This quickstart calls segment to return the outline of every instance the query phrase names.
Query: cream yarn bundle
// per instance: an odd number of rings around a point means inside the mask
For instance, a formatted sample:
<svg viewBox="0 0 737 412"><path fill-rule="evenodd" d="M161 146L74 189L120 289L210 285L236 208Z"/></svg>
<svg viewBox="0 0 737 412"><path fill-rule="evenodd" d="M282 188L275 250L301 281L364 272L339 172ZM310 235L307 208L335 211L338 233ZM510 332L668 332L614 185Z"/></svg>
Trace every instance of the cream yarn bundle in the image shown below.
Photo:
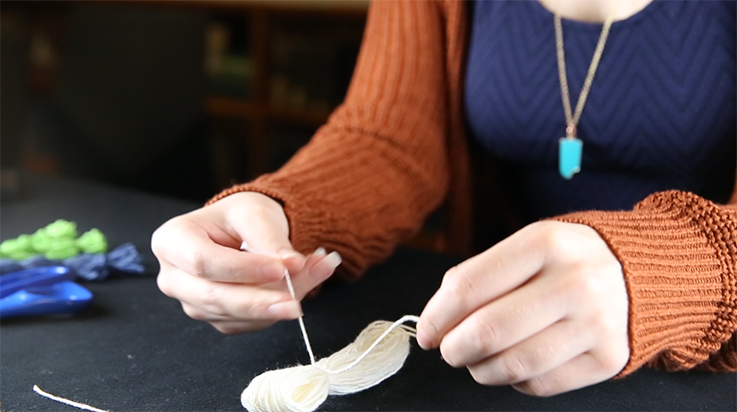
<svg viewBox="0 0 737 412"><path fill-rule="evenodd" d="M406 315L393 323L382 321L373 322L360 333L356 340L338 352L316 362L302 316L298 318L300 329L312 364L268 371L254 378L241 395L241 403L249 412L311 412L317 409L326 399L328 395L343 395L358 392L376 385L397 372L403 365L409 353L409 336L415 337L415 329L404 325L405 322L419 322L419 316ZM286 286L292 298L296 299L295 293L289 272L285 271ZM253 253L257 253L244 241L240 249Z"/></svg>
<svg viewBox="0 0 737 412"><path fill-rule="evenodd" d="M354 342L333 355L315 362L312 356L313 364L303 365L266 372L256 377L243 392L241 396L242 405L250 412L310 412L316 410L326 399L328 395L343 395L358 392L374 386L397 372L402 366L409 353L409 337L415 337L415 329L404 325L405 322L418 322L418 316L407 315L392 323L385 321L376 321L372 323L361 332ZM305 332L305 342L311 355L311 349Z"/></svg>

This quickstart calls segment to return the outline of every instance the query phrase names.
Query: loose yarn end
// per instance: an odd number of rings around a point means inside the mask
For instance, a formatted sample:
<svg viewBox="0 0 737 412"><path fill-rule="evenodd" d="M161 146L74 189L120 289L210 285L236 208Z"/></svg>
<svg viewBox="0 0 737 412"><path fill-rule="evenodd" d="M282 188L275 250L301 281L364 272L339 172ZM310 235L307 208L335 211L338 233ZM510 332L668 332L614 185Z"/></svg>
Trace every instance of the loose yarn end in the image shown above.
<svg viewBox="0 0 737 412"><path fill-rule="evenodd" d="M62 397L56 396L44 391L36 385L33 386L33 391L39 395L52 400L83 410L94 412L109 412L111 411L101 409L82 403L70 400Z"/></svg>

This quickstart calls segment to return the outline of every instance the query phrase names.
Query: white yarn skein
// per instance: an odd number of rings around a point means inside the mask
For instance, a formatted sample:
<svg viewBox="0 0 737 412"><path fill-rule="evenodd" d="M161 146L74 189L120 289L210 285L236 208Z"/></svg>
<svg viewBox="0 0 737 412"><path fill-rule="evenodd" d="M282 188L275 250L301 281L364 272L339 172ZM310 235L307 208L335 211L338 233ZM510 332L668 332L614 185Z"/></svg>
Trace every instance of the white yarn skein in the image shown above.
<svg viewBox="0 0 737 412"><path fill-rule="evenodd" d="M406 315L393 323L386 321L376 321L372 323L361 332L354 342L335 354L316 362L302 316L298 319L303 338L311 361L311 365L302 365L278 370L268 371L254 378L241 395L241 403L249 412L311 412L317 409L326 399L328 395L343 395L358 392L374 386L397 372L401 368L409 353L409 336L415 337L415 329L404 325L408 321L418 323L419 317L412 315ZM292 298L297 300L289 272L285 270L285 277L287 288ZM245 241L241 245L241 249L255 253Z"/></svg>
<svg viewBox="0 0 737 412"><path fill-rule="evenodd" d="M355 341L338 352L311 365L303 365L266 372L256 377L243 392L241 396L242 405L250 412L311 412L317 409L326 399L328 395L344 395L358 392L376 385L394 374L401 368L409 353L409 336L415 336L415 329L404 325L408 321L418 323L419 317L407 314L393 323L386 321L376 321L372 323L361 332Z"/></svg>

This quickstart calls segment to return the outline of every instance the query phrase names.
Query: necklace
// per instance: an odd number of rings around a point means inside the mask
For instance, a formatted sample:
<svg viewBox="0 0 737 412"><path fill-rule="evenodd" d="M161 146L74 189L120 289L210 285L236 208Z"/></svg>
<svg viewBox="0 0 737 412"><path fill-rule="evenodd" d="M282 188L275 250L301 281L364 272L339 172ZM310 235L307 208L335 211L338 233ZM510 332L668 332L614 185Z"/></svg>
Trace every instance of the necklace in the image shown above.
<svg viewBox="0 0 737 412"><path fill-rule="evenodd" d="M572 114L565 62L561 17L557 12L554 17L558 68L561 89L561 93L566 119L566 137L559 139L559 172L563 178L570 179L580 171L583 145L582 141L576 137L578 124L606 42L614 17L614 12L605 21L586 77L577 102L575 113Z"/></svg>

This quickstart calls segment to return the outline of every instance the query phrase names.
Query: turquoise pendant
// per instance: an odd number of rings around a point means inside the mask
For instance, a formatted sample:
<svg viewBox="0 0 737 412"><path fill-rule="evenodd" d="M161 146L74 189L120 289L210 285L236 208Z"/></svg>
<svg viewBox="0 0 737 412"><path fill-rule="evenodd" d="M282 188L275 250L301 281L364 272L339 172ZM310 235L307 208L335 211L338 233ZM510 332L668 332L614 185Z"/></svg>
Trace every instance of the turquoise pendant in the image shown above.
<svg viewBox="0 0 737 412"><path fill-rule="evenodd" d="M574 175L580 171L583 143L580 139L573 137L564 137L559 140L559 171L562 177L566 179L571 179Z"/></svg>

